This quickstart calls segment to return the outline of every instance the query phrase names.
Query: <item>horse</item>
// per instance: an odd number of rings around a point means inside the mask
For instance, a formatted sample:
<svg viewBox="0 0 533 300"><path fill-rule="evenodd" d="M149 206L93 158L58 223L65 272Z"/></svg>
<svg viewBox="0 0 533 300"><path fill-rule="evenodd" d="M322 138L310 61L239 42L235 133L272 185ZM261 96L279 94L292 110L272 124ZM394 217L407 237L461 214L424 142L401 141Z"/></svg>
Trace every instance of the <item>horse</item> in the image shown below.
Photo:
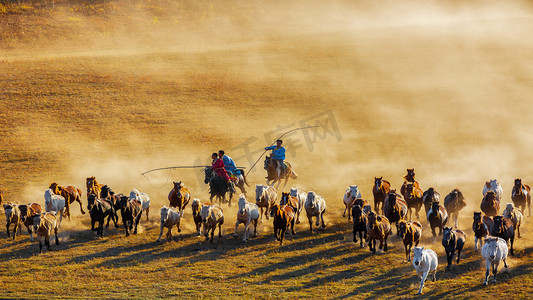
<svg viewBox="0 0 533 300"><path fill-rule="evenodd" d="M36 215L33 219L36 235L39 242L39 253L42 253L43 241L44 239L44 243L47 247L47 250L50 251L51 250L50 243L50 236L52 235L52 231L55 235L55 241L56 245L59 245L58 233L59 225L56 213L53 211L48 212Z"/></svg>
<svg viewBox="0 0 533 300"><path fill-rule="evenodd" d="M503 217L511 220L514 228L517 233L517 237L521 239L520 228L521 224L523 217L523 216L519 209L516 209L513 203L508 203L502 215Z"/></svg>
<svg viewBox="0 0 533 300"><path fill-rule="evenodd" d="M236 179L234 182L235 187L239 188L240 189L242 194L247 195L246 192L245 185L249 187L251 186L248 184L244 170L240 169L237 169L236 172L228 172L228 175L233 174ZM211 167L207 167L207 168L211 168L212 169Z"/></svg>
<svg viewBox="0 0 533 300"><path fill-rule="evenodd" d="M310 232L313 233L312 224L312 218L316 216L316 226L318 227L321 221L321 227L324 228L326 227L323 216L326 210L326 203L324 197L317 195L315 192L311 191L308 193L306 201L304 205L310 228Z"/></svg>
<svg viewBox="0 0 533 300"><path fill-rule="evenodd" d="M204 183L209 184L210 202L212 202L212 199L216 197L215 202L218 198L219 206L226 202L226 193L229 193L229 200L228 205L231 206L231 201L233 197L233 192L230 188L229 184L225 180L225 179L219 176L214 172L212 171L212 167L205 167L204 170L205 176Z"/></svg>
<svg viewBox="0 0 533 300"><path fill-rule="evenodd" d="M385 213L383 211L383 207L385 198L389 193L391 189L391 186L389 182L385 180L383 180L383 177L375 177L373 189L372 190L374 198L374 209L376 213L379 213L380 203L381 205L381 213Z"/></svg>
<svg viewBox="0 0 533 300"><path fill-rule="evenodd" d="M146 221L149 221L150 197L146 193L142 193L138 191L138 190L134 188L130 193L129 199L137 201L140 204L143 211L146 212Z"/></svg>
<svg viewBox="0 0 533 300"><path fill-rule="evenodd" d="M199 237L200 235L201 237L201 233L202 219L200 213L203 204L201 203L200 199L196 198L194 198L192 203L191 206L193 218L196 227L196 231ZM210 203L206 204L209 205L213 205Z"/></svg>
<svg viewBox="0 0 533 300"><path fill-rule="evenodd" d="M96 237L103 237L103 230L106 216L108 218L106 228L108 227L111 219L112 219L115 225L115 228L118 228L117 220L115 217L115 211L113 206L110 202L105 199L96 199L96 195L92 194L88 198L89 207L88 207L91 220L91 230L96 232ZM95 228L95 223L98 222L98 226L99 227Z"/></svg>
<svg viewBox="0 0 533 300"><path fill-rule="evenodd" d="M261 222L263 215L263 209L265 209L264 214L267 220L269 219L268 211L269 211L271 206L276 203L277 195L277 191L273 187L264 185L256 184L256 204L261 210Z"/></svg>
<svg viewBox="0 0 533 300"><path fill-rule="evenodd" d="M209 242L213 244L214 232L218 224L219 230L219 238L222 238L221 228L224 222L224 218L223 211L221 207L217 205L203 205L200 214L202 218L202 221L204 229L204 236L206 237L206 241L211 241ZM208 237L210 230L211 232L211 238Z"/></svg>
<svg viewBox="0 0 533 300"><path fill-rule="evenodd" d="M9 230L10 224L14 224L13 235L13 240L15 240L16 236L17 230L20 226L21 216L21 212L17 204L11 203L9 204L3 204L4 209L6 217L6 224L7 236L10 237L10 233Z"/></svg>
<svg viewBox="0 0 533 300"><path fill-rule="evenodd" d="M439 235L442 235L443 228L446 224L448 219L448 214L445 208L438 202L434 202L430 210L427 214L427 219L430 225L434 239L436 238L436 235L435 228L439 228Z"/></svg>
<svg viewBox="0 0 533 300"><path fill-rule="evenodd" d="M180 212L172 208L168 208L165 206L163 206L160 211L161 216L160 225L160 233L159 238L155 242L160 242L165 227L168 228L166 238L167 242L171 241L172 234L171 232L173 227L176 226L179 234L181 231L180 226L181 216Z"/></svg>
<svg viewBox="0 0 533 300"><path fill-rule="evenodd" d="M401 195L397 194L395 190L391 190L385 198L383 207L384 215L388 220L391 224L395 223L397 230L397 236L399 237L400 235L398 226L398 222L404 219L407 213L408 209L407 203L404 200Z"/></svg>
<svg viewBox="0 0 533 300"><path fill-rule="evenodd" d="M434 250L428 249L424 249L424 247L415 247L413 250L413 266L421 280L419 289L418 294L422 294L422 290L426 279L429 273L433 271L432 277L432 281L435 282L436 280L436 273L438 265L438 259L437 255Z"/></svg>
<svg viewBox="0 0 533 300"><path fill-rule="evenodd" d="M453 190L445 197L444 202L444 206L446 209L450 216L454 218L454 227L458 229L458 218L460 210L464 208L467 204L462 193L459 189L457 189L457 188Z"/></svg>
<svg viewBox="0 0 533 300"><path fill-rule="evenodd" d="M126 236L130 235L129 231L133 230L133 234L137 234L137 230L142 214L142 209L141 204L137 201L131 200L127 197L122 197L119 203L123 224L126 232ZM184 212L180 211L180 216L182 216Z"/></svg>
<svg viewBox="0 0 533 300"><path fill-rule="evenodd" d="M486 269L484 285L487 286L488 284L488 279L490 274L490 270L492 269L493 277L492 283L496 283L496 276L498 267L501 261L505 262L503 267L508 268L507 261L508 249L506 241L498 237L490 237L486 239L482 249L482 256L485 260L486 264Z"/></svg>
<svg viewBox="0 0 533 300"><path fill-rule="evenodd" d="M501 201L503 194L503 190L501 186L496 179L492 180L486 181L482 193L485 197L488 191L493 191L495 194L496 199L498 202Z"/></svg>
<svg viewBox="0 0 533 300"><path fill-rule="evenodd" d="M343 202L345 206L342 217L343 216L344 218L346 214L346 211L350 212L353 206L353 201L354 203L355 199L362 198L361 193L358 188L358 185L350 185L348 189L345 192L343 198ZM348 214L348 222L349 222L351 218L351 214L349 212Z"/></svg>
<svg viewBox="0 0 533 300"><path fill-rule="evenodd" d="M410 169L407 169L407 173L404 177L405 181L410 182L416 182L415 177L415 175L414 168Z"/></svg>
<svg viewBox="0 0 533 300"><path fill-rule="evenodd" d="M367 216L367 223L366 228L368 245L370 250L374 255L376 252L376 240L380 241L379 249L383 249L383 251L388 251L387 238L392 232L389 220L385 216L377 215L373 212L369 212Z"/></svg>
<svg viewBox="0 0 533 300"><path fill-rule="evenodd" d="M282 192L282 195L280 201L280 205L288 205L292 207L296 215L296 224L300 223L299 219L301 211L303 207L303 202L300 202L298 198L290 195L290 193L288 193Z"/></svg>
<svg viewBox="0 0 533 300"><path fill-rule="evenodd" d="M399 222L400 237L402 237L405 249L406 258L409 263L411 261L410 252L411 254L411 249L414 243L415 248L419 244L422 232L422 226L419 222L413 221L407 222L403 220Z"/></svg>
<svg viewBox="0 0 533 300"><path fill-rule="evenodd" d="M266 184L273 187L276 182L278 182L276 189L278 189L282 179L284 181L284 185L282 189L283 191L290 177L292 179L297 179L298 176L292 168L290 162L284 161L285 166L284 171L281 175L278 171L278 161L271 158L271 156L266 156L264 163L264 169L267 170Z"/></svg>
<svg viewBox="0 0 533 300"><path fill-rule="evenodd" d="M465 244L466 235L463 231L456 229L451 228L453 227L444 227L443 232L442 244L445 250L447 258L448 266L449 269L452 265L453 256L457 250L457 265L460 261L460 254Z"/></svg>
<svg viewBox="0 0 533 300"><path fill-rule="evenodd" d="M354 243L358 243L357 242L356 234L358 233L359 234L360 242L360 247L362 248L364 247L363 240L363 236L367 241L367 232L366 228L367 222L367 216L363 211L361 206L359 205L354 205L351 212L353 219L353 239Z"/></svg>
<svg viewBox="0 0 533 300"><path fill-rule="evenodd" d="M62 220L65 208L66 202L64 197L53 193L53 190L49 189L48 188L45 192L44 196L45 200L45 210L46 212L55 211L59 216L59 222L58 226L60 227Z"/></svg>
<svg viewBox="0 0 533 300"><path fill-rule="evenodd" d="M168 198L170 207L177 207L180 212L181 215L183 215L183 212L190 199L190 194L187 188L185 188L183 184L180 180L179 182L173 182L174 187L173 188L169 193Z"/></svg>
<svg viewBox="0 0 533 300"><path fill-rule="evenodd" d="M287 205L283 205L279 206L275 204L270 207L270 216L273 217L273 222L274 232L276 239L280 242L280 246L284 245L283 244L283 240L286 230L290 228L293 235L296 235L295 231L294 231L295 215L293 208Z"/></svg>
<svg viewBox="0 0 533 300"><path fill-rule="evenodd" d="M414 182L409 182L405 181L401 188L402 197L403 196L408 208L409 214L410 215L409 220L412 220L412 209L414 209L416 217L420 219L419 212L423 204L423 200L422 199L423 195L423 191L419 188L418 183Z"/></svg>
<svg viewBox="0 0 533 300"><path fill-rule="evenodd" d="M514 204L516 207L520 207L521 210L525 215L526 203L528 208L529 214L530 217L531 215L531 191L529 186L524 184L522 184L522 180L520 178L516 178L518 179L515 179L515 183L512 190L512 200Z"/></svg>
<svg viewBox="0 0 533 300"><path fill-rule="evenodd" d="M423 193L422 201L423 201L426 216L430 209L431 209L432 203L441 201L440 200L440 193L439 193L432 187L431 186L428 190Z"/></svg>
<svg viewBox="0 0 533 300"><path fill-rule="evenodd" d="M481 203L480 206L481 210L488 216L493 217L499 214L500 206L500 201L499 201L495 192L491 190L492 191L487 191L487 192L483 198Z"/></svg>
<svg viewBox="0 0 533 300"><path fill-rule="evenodd" d="M101 195L101 189L104 185L103 184L99 184L97 180L96 180L94 176L90 177L87 177L86 180L87 195L87 199L89 198L89 194L96 194L97 196L97 198L102 198Z"/></svg>
<svg viewBox="0 0 533 300"><path fill-rule="evenodd" d="M253 223L254 225L254 230L253 237L257 236L257 225L260 213L259 214L259 209L257 205L251 202L247 202L244 194L241 194L239 198L238 203L239 209L238 207L237 217L235 225L235 230L234 237L237 238L238 236L237 231L239 223L244 223L245 227L243 237L243 242L247 242L249 234L248 229L250 224Z"/></svg>
<svg viewBox="0 0 533 300"><path fill-rule="evenodd" d="M477 252L478 248L478 241L481 249L483 239L487 237L489 233L489 228L490 228L484 221L482 217L482 212L474 212L473 223L472 228L474 233L475 241L475 249ZM488 217L484 216L486 217L484 218L490 218Z"/></svg>
<svg viewBox="0 0 533 300"><path fill-rule="evenodd" d="M290 189L290 196L295 197L299 200L298 201L300 207L300 211L298 211L298 215L297 217L296 224L298 224L300 223L299 218L301 210L304 206L307 196L307 193L298 189L294 187Z"/></svg>
<svg viewBox="0 0 533 300"><path fill-rule="evenodd" d="M60 195L65 198L65 203L66 209L65 213L68 217L70 221L70 205L74 202L78 202L80 206L80 210L83 215L86 212L83 210L81 198L82 194L82 191L72 186L65 186L67 187L60 186L54 181L49 187L56 195Z"/></svg>
<svg viewBox="0 0 533 300"><path fill-rule="evenodd" d="M27 205L19 205L18 207L20 211L21 215L21 220L22 222L26 227L30 236L30 241L33 241L33 232L32 227L34 227L33 220L33 219L36 215L40 215L42 212L42 208L39 204L35 203L31 203Z"/></svg>
<svg viewBox="0 0 533 300"><path fill-rule="evenodd" d="M490 235L504 239L506 242L510 242L510 252L509 250L510 255L514 255L513 245L514 243L515 230L513 226L512 221L501 216L493 216L493 224L490 229Z"/></svg>

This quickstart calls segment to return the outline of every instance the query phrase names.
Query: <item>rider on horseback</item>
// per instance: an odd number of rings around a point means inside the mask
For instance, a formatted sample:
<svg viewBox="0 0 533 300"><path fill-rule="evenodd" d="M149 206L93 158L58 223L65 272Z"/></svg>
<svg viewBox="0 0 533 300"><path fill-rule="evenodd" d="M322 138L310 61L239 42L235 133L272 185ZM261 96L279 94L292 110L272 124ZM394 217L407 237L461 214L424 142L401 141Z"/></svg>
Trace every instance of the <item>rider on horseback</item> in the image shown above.
<svg viewBox="0 0 533 300"><path fill-rule="evenodd" d="M212 153L212 160L213 158L212 165L213 171L219 176L225 180L228 185L231 192L234 193L236 192L234 186L234 185L227 173L225 167L223 160L218 158L217 153Z"/></svg>
<svg viewBox="0 0 533 300"><path fill-rule="evenodd" d="M277 163L278 176L281 177L285 172L285 166L284 162L285 156L285 149L282 145L282 140L277 140L276 142L276 146L273 145L268 147L265 147L265 150L272 150L272 154L271 156Z"/></svg>
<svg viewBox="0 0 533 300"><path fill-rule="evenodd" d="M239 174L239 171L236 166L235 163L232 158L227 155L226 156L224 150L219 150L218 153L218 157L223 161L225 169L228 174L232 180L235 180Z"/></svg>

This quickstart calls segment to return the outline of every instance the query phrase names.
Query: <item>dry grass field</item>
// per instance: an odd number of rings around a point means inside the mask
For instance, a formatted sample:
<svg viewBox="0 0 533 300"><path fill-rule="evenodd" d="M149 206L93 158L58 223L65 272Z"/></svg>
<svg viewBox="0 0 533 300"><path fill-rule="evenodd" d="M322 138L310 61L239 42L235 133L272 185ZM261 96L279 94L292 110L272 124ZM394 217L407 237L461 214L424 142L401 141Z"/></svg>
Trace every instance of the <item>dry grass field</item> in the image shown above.
<svg viewBox="0 0 533 300"><path fill-rule="evenodd" d="M372 200L373 178L382 176L399 190L406 168L414 168L422 189L433 187L443 196L458 186L470 204L461 213L459 227L469 235L461 263L447 270L444 249L425 226L421 245L434 249L440 256L436 282L427 282L422 297L445 299L495 298L500 299L530 298L533 293L533 222L526 218L507 269L500 268L498 283L483 287L484 261L473 248L472 213L479 208L483 183L496 177L504 188L504 203L509 202L515 177L533 185L532 118L533 5L520 1L495 4L472 1L455 2L429 1L310 1L76 0L14 1L0 0L0 185L5 203L44 203L44 191L52 181L84 189L85 177L93 176L122 194L136 188L150 195L152 204L149 222L142 218L140 233L126 238L123 228L104 230L104 238L96 239L88 215L81 215L76 203L72 206L73 218L64 221L59 235L61 244L40 255L37 242L30 242L25 227L15 241L0 231L0 298L189 298L362 299L415 298L419 281L411 264L405 260L403 244L396 236L390 239L388 252L371 253L352 242L351 224L342 218L342 196L349 184L359 184L364 198ZM181 238L175 236L172 242L155 243L159 233L159 209L165 204L173 181L182 180L196 198L209 199L201 169L176 169L140 174L153 168L207 164L211 153L223 148L239 165L249 168L267 146L285 131L310 125L316 130L301 130L284 137L288 158L300 177L288 184L323 195L327 201L326 228L310 234L304 212L295 236L289 235L281 248L273 236L271 220L259 224L259 236L246 243L232 237L237 208L224 205L223 237L210 244L195 236L191 210L187 206ZM249 196L257 185L265 182L261 161L249 174ZM0 229L7 223L1 214Z"/></svg>

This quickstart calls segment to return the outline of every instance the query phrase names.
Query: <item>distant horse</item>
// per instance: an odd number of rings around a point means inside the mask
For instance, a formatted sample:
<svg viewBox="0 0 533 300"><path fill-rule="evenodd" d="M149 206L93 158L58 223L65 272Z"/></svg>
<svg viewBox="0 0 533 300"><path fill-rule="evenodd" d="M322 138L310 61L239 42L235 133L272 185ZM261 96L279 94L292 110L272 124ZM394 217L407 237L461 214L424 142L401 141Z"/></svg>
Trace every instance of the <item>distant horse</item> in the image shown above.
<svg viewBox="0 0 533 300"><path fill-rule="evenodd" d="M213 172L211 167L206 167L204 170L205 179L204 177L204 183L209 184L210 202L212 202L214 197L216 202L217 199L220 206L228 201L228 205L231 206L231 201L233 197L233 193L229 185L225 180L225 179L219 176L214 172ZM226 194L229 193L229 199L230 200L226 201Z"/></svg>
<svg viewBox="0 0 533 300"><path fill-rule="evenodd" d="M50 212L44 213L35 216L33 220L36 233L39 244L39 253L42 253L43 241L44 239L44 243L47 247L47 250L50 251L51 250L50 243L50 236L52 235L52 231L55 235L55 241L56 245L59 245L58 233L59 225L57 220L57 216L54 210Z"/></svg>
<svg viewBox="0 0 533 300"><path fill-rule="evenodd" d="M507 242L510 242L510 252L509 250L510 255L514 255L513 244L514 244L515 230L511 220L507 219L502 216L493 216L493 224L490 229L490 235L493 236L499 237L503 239Z"/></svg>
<svg viewBox="0 0 533 300"><path fill-rule="evenodd" d="M490 227L483 221L482 212L474 212L473 223L472 228L474 233L475 239L475 249L477 252L478 248L478 243L481 249L482 243L483 239L487 237L489 235L489 231ZM485 216L485 218L489 218L487 217Z"/></svg>
<svg viewBox="0 0 533 300"><path fill-rule="evenodd" d="M183 212L187 204L189 203L190 199L190 194L187 188L185 188L183 184L180 180L179 182L173 182L174 187L173 188L169 193L168 198L170 207L177 207L181 214L183 215Z"/></svg>
<svg viewBox="0 0 533 300"><path fill-rule="evenodd" d="M72 186L65 186L67 187L59 186L55 181L48 187L55 193L53 194L61 195L65 200L66 212L64 213L68 216L69 220L71 215L70 210L70 205L74 202L78 202L80 206L81 213L85 215L85 211L83 210L82 203L81 199L82 191Z"/></svg>
<svg viewBox="0 0 533 300"><path fill-rule="evenodd" d="M137 201L141 206L142 210L146 213L146 221L149 221L150 197L146 193L142 193L138 191L138 190L134 188L130 193L129 199Z"/></svg>
<svg viewBox="0 0 533 300"><path fill-rule="evenodd" d="M422 232L422 225L418 222L415 221L409 222L403 220L399 222L400 237L402 237L405 249L406 258L409 263L411 261L410 257L411 249L414 244L415 248L419 244Z"/></svg>
<svg viewBox="0 0 533 300"><path fill-rule="evenodd" d="M180 226L181 216L180 212L173 208L168 208L165 206L163 206L160 211L161 215L160 224L160 233L159 238L155 241L160 242L165 227L168 228L166 238L167 242L171 242L172 232L172 227L176 226L179 234L181 231Z"/></svg>
<svg viewBox="0 0 533 300"><path fill-rule="evenodd" d="M292 196L288 193L282 192L282 195L280 201L280 205L287 205L292 207L296 215L296 224L300 224L299 218L301 211L303 207L303 203L301 203L297 197Z"/></svg>
<svg viewBox="0 0 533 300"><path fill-rule="evenodd" d="M409 220L412 220L412 209L414 209L416 217L420 219L419 212L423 204L423 200L422 199L423 195L423 191L419 188L418 183L414 182L406 182L402 186L401 191L408 208L409 214L410 215Z"/></svg>
<svg viewBox="0 0 533 300"><path fill-rule="evenodd" d="M234 182L235 187L239 188L242 191L240 192L246 196L246 192L245 185L249 187L250 185L248 184L244 170L240 169L237 169L237 171L232 173L236 179ZM207 168L211 168L212 171L212 168L211 167L207 167ZM228 171L228 175L230 175L229 173Z"/></svg>
<svg viewBox="0 0 533 300"><path fill-rule="evenodd" d="M516 232L517 232L517 237L521 239L520 228L522 222L523 216L519 209L516 209L514 205L512 203L508 203L502 215L505 219L510 219Z"/></svg>
<svg viewBox="0 0 533 300"><path fill-rule="evenodd" d="M122 197L120 201L120 208L122 220L126 232L126 236L130 236L130 231L133 230L133 234L137 234L137 230L142 214L142 209L141 204L137 201L131 200L127 197ZM184 212L180 211L180 216L182 216Z"/></svg>
<svg viewBox="0 0 533 300"><path fill-rule="evenodd" d="M219 230L219 238L222 238L221 228L224 222L224 218L223 211L221 207L217 205L203 205L200 214L201 214L204 230L204 236L206 237L206 241L211 241L209 242L213 244L214 232L218 224ZM209 233L211 230L211 238L209 238Z"/></svg>
<svg viewBox="0 0 533 300"><path fill-rule="evenodd" d="M360 242L360 247L362 248L364 247L363 240L363 236L366 241L367 239L367 232L366 228L367 222L367 214L364 213L361 206L359 205L354 205L351 212L353 219L353 239L354 243L357 243L357 239L356 234L359 234Z"/></svg>
<svg viewBox="0 0 533 300"><path fill-rule="evenodd" d="M273 159L269 156L265 156L264 169L267 170L267 179L266 184L273 187L276 182L278 183L275 189L278 189L282 179L284 181L284 185L282 189L283 191L290 177L292 179L297 179L298 176L292 168L289 162L285 161L284 162L285 165L283 174L279 174L278 169L278 161Z"/></svg>
<svg viewBox="0 0 533 300"><path fill-rule="evenodd" d="M379 249L383 249L383 251L388 251L387 238L392 232L389 220L385 216L377 215L373 212L369 212L367 216L367 228L366 228L368 239L368 243L369 249L372 253L376 254L376 241L379 240L380 242Z"/></svg>
<svg viewBox="0 0 533 300"><path fill-rule="evenodd" d="M444 227L443 232L442 244L445 250L448 264L448 268L452 266L452 261L456 250L457 252L457 265L460 261L460 254L465 244L466 234L462 231L458 229L454 229L451 227Z"/></svg>
<svg viewBox="0 0 533 300"><path fill-rule="evenodd" d="M431 208L432 204L432 203L441 201L440 200L440 194L432 187L431 186L428 190L423 193L423 197L422 199L424 204L425 210L425 211L426 216L427 214Z"/></svg>
<svg viewBox="0 0 533 300"><path fill-rule="evenodd" d="M427 215L427 219L430 225L434 239L436 238L436 234L435 229L439 227L439 235L442 235L443 229L446 224L448 220L448 214L445 208L438 202L434 202L430 210Z"/></svg>
<svg viewBox="0 0 533 300"><path fill-rule="evenodd" d="M34 227L33 220L34 217L41 214L42 212L42 206L36 203L31 203L27 205L20 205L18 206L21 213L21 220L26 227L30 236L30 241L33 241L33 233L32 227Z"/></svg>
<svg viewBox="0 0 533 300"><path fill-rule="evenodd" d="M415 175L414 168L410 169L407 169L407 173L404 177L405 181L410 182L414 182L412 183L416 182L415 177Z"/></svg>
<svg viewBox="0 0 533 300"><path fill-rule="evenodd" d="M453 217L455 223L454 227L458 229L458 221L459 211L464 208L467 204L461 191L457 188L453 190L445 197L444 202L444 206L451 217Z"/></svg>
<svg viewBox="0 0 533 300"><path fill-rule="evenodd" d="M263 214L263 209L265 209L264 214L267 220L269 219L268 213L272 205L275 204L277 197L277 191L273 187L264 185L256 184L256 189L255 193L256 195L255 200L256 198L256 204L261 210L261 221Z"/></svg>
<svg viewBox="0 0 533 300"><path fill-rule="evenodd" d="M485 197L488 191L493 191L498 202L501 201L503 194L503 190L501 186L495 178L494 180L490 180L485 183L482 194L484 195Z"/></svg>
<svg viewBox="0 0 533 300"><path fill-rule="evenodd" d="M362 198L361 193L358 188L358 185L350 185L348 189L345 192L343 198L343 203L345 206L345 208L343 212L343 217L345 217L346 213L347 210L348 212L348 221L350 221L351 217L350 211L351 211L355 199Z"/></svg>
<svg viewBox="0 0 533 300"><path fill-rule="evenodd" d="M530 217L531 215L531 191L529 186L524 184L522 184L522 180L520 178L516 179L515 178L515 183L512 190L512 200L515 206L520 208L525 215L526 203L528 208L529 214Z"/></svg>
<svg viewBox="0 0 533 300"><path fill-rule="evenodd" d="M389 182L385 180L383 180L383 177L375 177L373 189L372 190L374 198L374 209L376 213L380 213L380 203L381 205L381 213L385 213L383 211L383 206L385 198L388 194L390 192L391 186Z"/></svg>
<svg viewBox="0 0 533 300"><path fill-rule="evenodd" d="M257 225L260 213L259 214L259 209L257 205L253 203L246 201L245 195L241 194L238 202L239 208L237 214L237 220L235 224L235 230L234 237L238 237L237 231L239 223L244 223L245 227L243 237L243 242L247 242L249 234L248 230L249 226L253 223L254 227L254 231L253 236L255 237L257 234Z"/></svg>
<svg viewBox="0 0 533 300"><path fill-rule="evenodd" d="M501 261L505 262L503 267L508 268L507 262L506 261L508 253L508 249L506 241L500 238L496 237L491 237L486 239L482 249L482 256L486 261L486 269L484 285L488 285L488 279L492 268L493 278L492 283L496 283L496 276L498 267Z"/></svg>
<svg viewBox="0 0 533 300"><path fill-rule="evenodd" d="M202 219L200 213L203 204L202 203L199 198L194 198L192 203L191 206L193 218L196 227L196 231L199 237L200 235L201 237L201 233ZM206 204L209 205L213 205L210 203Z"/></svg>
<svg viewBox="0 0 533 300"><path fill-rule="evenodd" d="M89 194L93 194L97 195L97 198L102 198L101 195L101 189L104 185L103 184L99 184L97 180L96 180L94 176L90 177L86 177L87 198L89 198Z"/></svg>
<svg viewBox="0 0 533 300"><path fill-rule="evenodd" d="M438 265L438 257L434 250L428 249L424 249L424 247L415 247L413 250L413 266L418 276L421 279L418 294L422 294L424 283L429 273L433 271L432 278L432 282L436 281L436 273Z"/></svg>
<svg viewBox="0 0 533 300"><path fill-rule="evenodd" d="M324 228L326 227L323 216L327 208L325 200L323 197L318 195L315 192L311 191L308 193L306 201L304 205L310 228L310 232L313 233L312 226L312 218L316 216L316 224L317 228L321 223L321 227Z"/></svg>
<svg viewBox="0 0 533 300"><path fill-rule="evenodd" d="M273 219L274 232L276 239L280 242L280 246L283 245L283 239L286 231L290 228L293 235L296 235L295 231L294 231L295 215L293 208L289 206L285 205L277 206L279 205L275 204L270 207L270 215Z"/></svg>
<svg viewBox="0 0 533 300"><path fill-rule="evenodd" d="M500 206L500 202L496 196L495 192L491 190L492 191L487 191L487 192L483 198L480 206L481 210L488 216L492 217L497 215L499 214Z"/></svg>
<svg viewBox="0 0 533 300"><path fill-rule="evenodd" d="M396 190L391 190L385 199L383 207L384 215L392 225L392 223L395 223L397 230L397 235L399 238L400 234L398 226L398 222L404 219L407 213L408 209L407 203L404 200L402 196L396 193Z"/></svg>
<svg viewBox="0 0 533 300"><path fill-rule="evenodd" d="M60 227L62 220L65 208L66 203L65 198L59 195L54 194L52 189L47 189L45 192L44 196L45 200L45 210L46 212L55 211L59 218L59 221L58 226Z"/></svg>
<svg viewBox="0 0 533 300"><path fill-rule="evenodd" d="M19 208L17 204L11 203L9 204L5 204L3 205L6 217L6 224L7 236L10 237L10 233L9 230L10 224L14 224L13 235L13 240L15 240L16 236L17 230L20 226L21 217L21 213Z"/></svg>

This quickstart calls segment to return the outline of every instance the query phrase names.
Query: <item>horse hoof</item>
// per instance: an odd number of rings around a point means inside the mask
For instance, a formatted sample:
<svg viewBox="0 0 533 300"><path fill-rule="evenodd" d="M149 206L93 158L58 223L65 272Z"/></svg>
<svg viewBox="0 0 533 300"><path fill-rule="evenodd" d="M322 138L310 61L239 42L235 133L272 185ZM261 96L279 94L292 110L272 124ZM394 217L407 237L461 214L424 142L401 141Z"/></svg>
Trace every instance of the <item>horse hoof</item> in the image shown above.
<svg viewBox="0 0 533 300"><path fill-rule="evenodd" d="M488 286L488 281L486 281L482 284L485 286Z"/></svg>
<svg viewBox="0 0 533 300"><path fill-rule="evenodd" d="M300 221L296 221L296 224L300 224Z"/></svg>
<svg viewBox="0 0 533 300"><path fill-rule="evenodd" d="M178 233L181 233L182 230L180 229L178 229Z"/></svg>
<svg viewBox="0 0 533 300"><path fill-rule="evenodd" d="M490 282L492 283L496 283L496 279L494 279Z"/></svg>
<svg viewBox="0 0 533 300"><path fill-rule="evenodd" d="M162 241L159 239L155 241L158 243L160 243Z"/></svg>

